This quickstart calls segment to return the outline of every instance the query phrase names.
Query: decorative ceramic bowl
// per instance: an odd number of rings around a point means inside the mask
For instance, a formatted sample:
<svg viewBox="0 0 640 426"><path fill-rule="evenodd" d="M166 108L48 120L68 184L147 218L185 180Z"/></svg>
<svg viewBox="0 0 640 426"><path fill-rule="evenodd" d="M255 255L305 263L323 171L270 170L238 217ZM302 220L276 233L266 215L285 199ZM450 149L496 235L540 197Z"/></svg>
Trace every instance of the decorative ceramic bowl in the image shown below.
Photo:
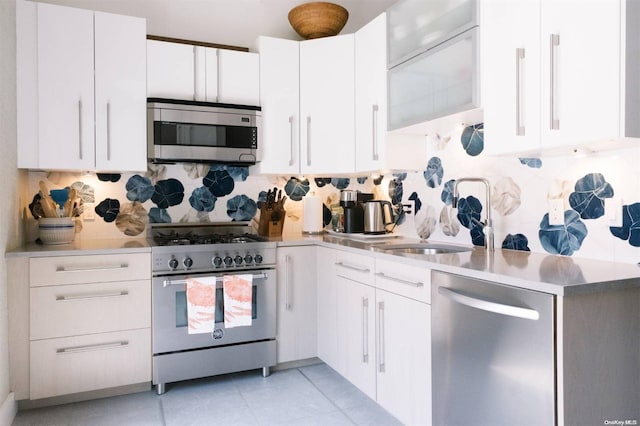
<svg viewBox="0 0 640 426"><path fill-rule="evenodd" d="M336 4L325 2L312 2L298 5L289 12L288 17L290 23L293 28L299 35L305 39L311 39L337 35L343 28L347 21L349 15L347 10L343 7Z"/></svg>
<svg viewBox="0 0 640 426"><path fill-rule="evenodd" d="M39 239L45 244L64 244L73 242L75 235L75 226L74 219L66 217L64 218L41 218L38 220L39 230Z"/></svg>

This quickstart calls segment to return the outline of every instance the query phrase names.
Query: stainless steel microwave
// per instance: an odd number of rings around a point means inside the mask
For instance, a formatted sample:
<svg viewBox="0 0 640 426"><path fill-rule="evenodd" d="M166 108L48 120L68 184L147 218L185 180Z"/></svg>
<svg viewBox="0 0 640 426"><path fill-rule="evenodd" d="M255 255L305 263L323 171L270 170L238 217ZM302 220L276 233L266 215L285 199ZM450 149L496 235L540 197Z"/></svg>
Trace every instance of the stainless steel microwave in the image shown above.
<svg viewBox="0 0 640 426"><path fill-rule="evenodd" d="M147 151L149 161L157 163L196 162L204 162L252 165L261 160L261 107L154 98L148 98L147 115L148 136Z"/></svg>

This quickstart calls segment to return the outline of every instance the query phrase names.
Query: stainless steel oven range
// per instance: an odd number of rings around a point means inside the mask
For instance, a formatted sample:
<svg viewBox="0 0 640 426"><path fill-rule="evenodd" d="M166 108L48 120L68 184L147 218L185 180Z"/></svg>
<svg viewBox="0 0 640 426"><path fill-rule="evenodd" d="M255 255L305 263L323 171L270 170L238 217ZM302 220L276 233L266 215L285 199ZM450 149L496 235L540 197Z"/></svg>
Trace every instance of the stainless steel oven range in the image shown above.
<svg viewBox="0 0 640 426"><path fill-rule="evenodd" d="M271 366L276 365L276 245L250 232L251 228L247 222L184 224L151 224L149 237L152 247L152 299L153 383L158 394L164 393L166 383L259 368L265 377L269 375ZM210 333L189 334L185 280L190 277L216 277L216 292L215 325ZM251 325L225 329L222 277L234 274L252 274L252 290Z"/></svg>

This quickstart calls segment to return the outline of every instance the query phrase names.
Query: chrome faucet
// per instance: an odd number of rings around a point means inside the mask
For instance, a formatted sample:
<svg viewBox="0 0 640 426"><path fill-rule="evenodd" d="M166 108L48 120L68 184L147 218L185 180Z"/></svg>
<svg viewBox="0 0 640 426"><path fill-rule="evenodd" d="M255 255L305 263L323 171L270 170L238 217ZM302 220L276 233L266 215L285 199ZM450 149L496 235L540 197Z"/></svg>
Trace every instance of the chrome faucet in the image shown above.
<svg viewBox="0 0 640 426"><path fill-rule="evenodd" d="M479 182L484 184L486 188L486 220L484 224L483 231L485 235L485 248L490 251L494 251L494 235L491 217L491 204L490 183L486 178L466 177L457 179L456 178L454 185L453 192L452 207L457 208L459 196L458 187L461 182Z"/></svg>

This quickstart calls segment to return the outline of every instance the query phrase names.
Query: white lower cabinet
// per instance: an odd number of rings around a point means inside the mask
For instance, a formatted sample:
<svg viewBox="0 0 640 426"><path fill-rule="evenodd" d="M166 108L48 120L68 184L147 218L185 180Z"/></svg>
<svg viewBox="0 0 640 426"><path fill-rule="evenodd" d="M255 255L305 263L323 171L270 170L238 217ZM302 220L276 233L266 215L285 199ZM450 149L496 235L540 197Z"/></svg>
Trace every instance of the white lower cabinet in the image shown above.
<svg viewBox="0 0 640 426"><path fill-rule="evenodd" d="M430 273L428 269L343 251L318 247L318 356L403 423L425 425L431 424L431 376Z"/></svg>
<svg viewBox="0 0 640 426"><path fill-rule="evenodd" d="M316 304L316 247L312 246L278 247L277 259L277 362L280 363L305 359L317 356L317 327Z"/></svg>

